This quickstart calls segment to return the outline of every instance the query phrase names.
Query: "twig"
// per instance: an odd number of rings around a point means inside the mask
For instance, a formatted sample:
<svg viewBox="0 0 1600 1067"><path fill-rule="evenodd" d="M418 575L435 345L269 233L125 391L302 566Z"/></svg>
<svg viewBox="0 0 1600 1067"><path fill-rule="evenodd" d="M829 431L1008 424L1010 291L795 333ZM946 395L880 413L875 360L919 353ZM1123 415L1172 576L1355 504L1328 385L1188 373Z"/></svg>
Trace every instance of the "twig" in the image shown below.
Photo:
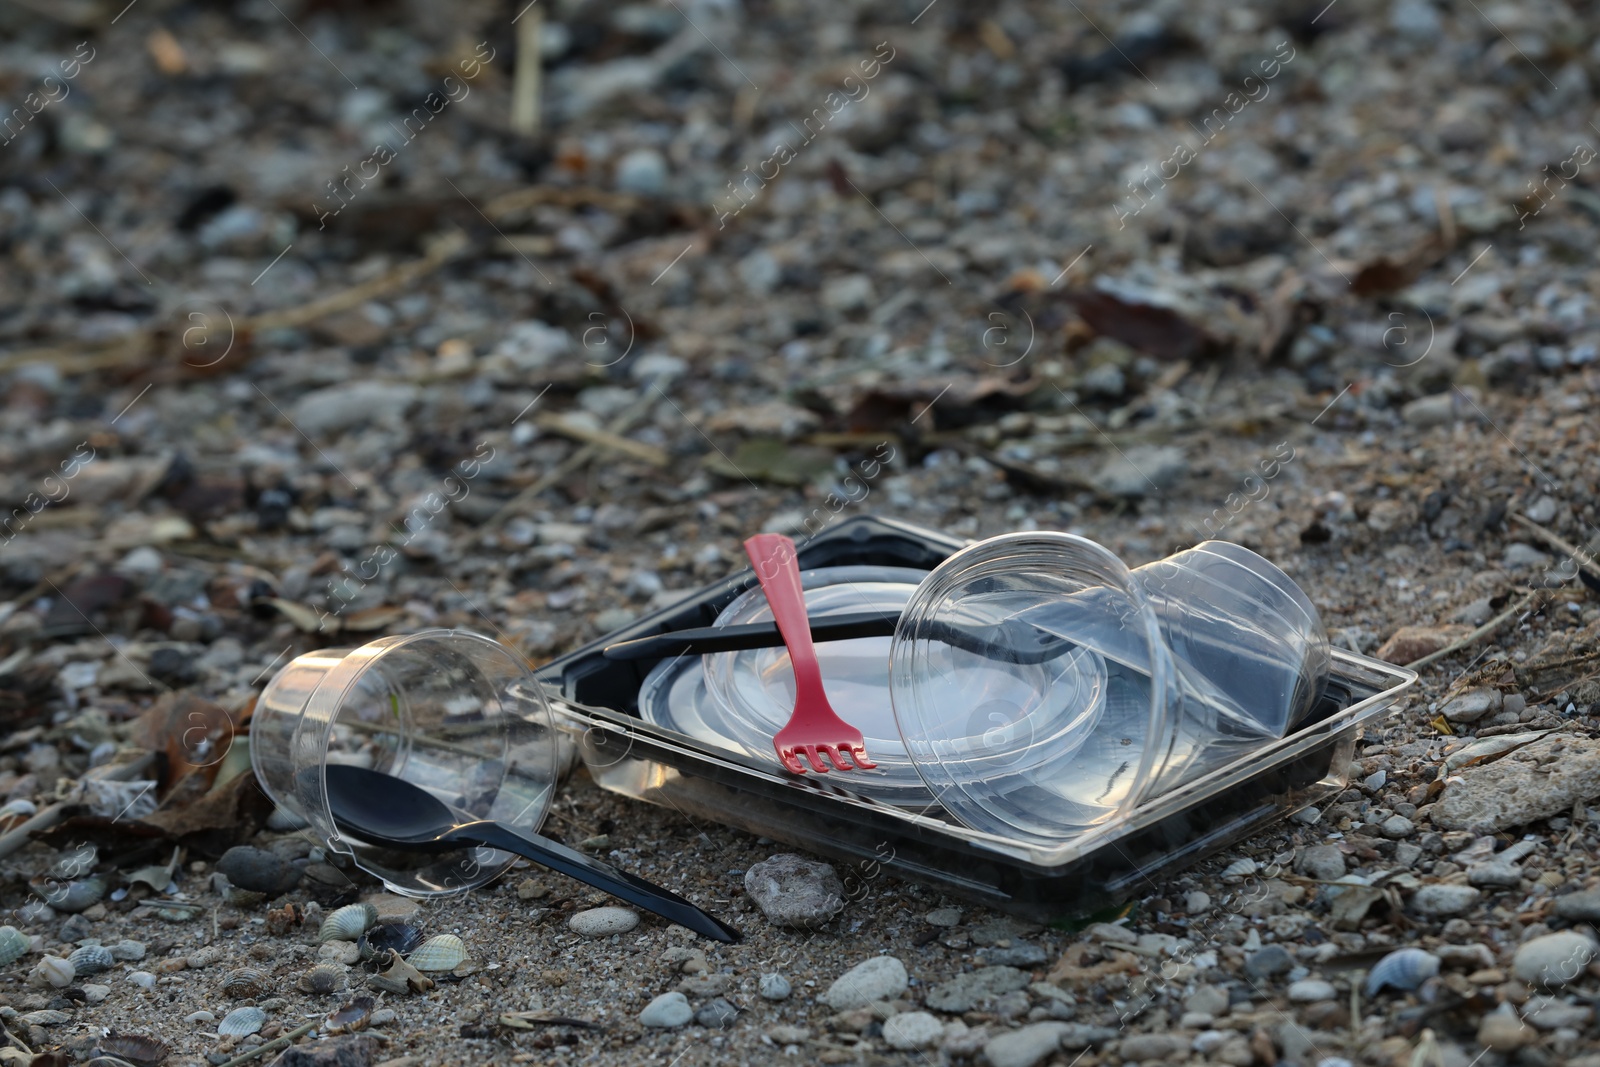
<svg viewBox="0 0 1600 1067"><path fill-rule="evenodd" d="M44 809L31 818L0 837L0 858L7 856L21 848L30 841L32 833L48 829L61 821L70 805L66 802L59 802ZM83 776L87 779L111 781L128 781L152 765L156 759L155 753L147 753L128 762L93 769Z"/></svg>
<svg viewBox="0 0 1600 1067"><path fill-rule="evenodd" d="M512 98L511 126L516 133L531 137L539 131L540 122L542 27L543 20L542 9L534 2L525 11L517 28L517 47Z"/></svg>
<svg viewBox="0 0 1600 1067"><path fill-rule="evenodd" d="M1567 553L1577 566L1596 579L1600 581L1600 564L1597 564L1593 553L1547 530L1521 514L1513 512L1509 517L1523 526L1537 539L1556 549Z"/></svg>
<svg viewBox="0 0 1600 1067"><path fill-rule="evenodd" d="M1416 670L1463 649L1498 630L1508 621L1544 595L1544 590L1534 590L1523 597L1520 601L1486 623L1457 641L1428 655L1406 664L1406 668Z"/></svg>
<svg viewBox="0 0 1600 1067"><path fill-rule="evenodd" d="M289 1045L314 1029L317 1024L315 1022L305 1024L286 1034L257 1046L223 1063L219 1067L235 1067L255 1059L271 1051L276 1051Z"/></svg>
<svg viewBox="0 0 1600 1067"><path fill-rule="evenodd" d="M554 469L526 488L505 504L484 523L485 528L494 529L535 501L539 495L592 462L603 451L599 445L591 443L583 445ZM607 434L619 436L630 430L655 405L656 390L653 382L645 386L644 395L632 406L621 413L606 429Z"/></svg>
<svg viewBox="0 0 1600 1067"><path fill-rule="evenodd" d="M633 457L653 466L662 467L670 463L670 457L664 450L614 434L588 426L561 416L553 415L536 419L536 424L542 428L587 444L591 444Z"/></svg>

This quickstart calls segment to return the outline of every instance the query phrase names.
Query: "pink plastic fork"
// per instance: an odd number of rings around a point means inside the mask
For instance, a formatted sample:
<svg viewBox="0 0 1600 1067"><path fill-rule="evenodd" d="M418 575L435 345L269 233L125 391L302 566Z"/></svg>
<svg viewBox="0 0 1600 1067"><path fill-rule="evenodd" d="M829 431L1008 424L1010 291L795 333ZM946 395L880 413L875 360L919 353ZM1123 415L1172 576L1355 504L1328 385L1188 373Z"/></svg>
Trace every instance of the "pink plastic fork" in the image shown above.
<svg viewBox="0 0 1600 1067"><path fill-rule="evenodd" d="M774 736L774 747L781 762L794 773L803 774L808 770L798 757L803 751L816 773L827 773L830 768L821 757L826 754L836 770L869 769L877 766L868 760L862 733L835 714L825 694L819 661L813 644L794 542L782 534L766 533L749 538L744 544L786 646L795 678L796 702L788 724Z"/></svg>

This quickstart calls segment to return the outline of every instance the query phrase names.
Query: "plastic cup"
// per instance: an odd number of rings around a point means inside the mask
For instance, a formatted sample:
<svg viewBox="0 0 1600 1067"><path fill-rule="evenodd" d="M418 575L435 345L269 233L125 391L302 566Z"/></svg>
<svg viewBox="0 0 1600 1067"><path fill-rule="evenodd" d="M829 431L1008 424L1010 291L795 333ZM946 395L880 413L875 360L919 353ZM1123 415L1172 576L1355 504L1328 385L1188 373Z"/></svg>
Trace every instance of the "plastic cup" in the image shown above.
<svg viewBox="0 0 1600 1067"><path fill-rule="evenodd" d="M1313 707L1327 673L1330 653L1314 608L1289 578L1255 553L1216 541L1133 571L1101 545L1069 533L1031 532L994 537L956 553L932 572L908 602L890 647L890 687L894 713L909 757L935 797L954 818L977 831L1051 844L1126 814L1139 803L1285 732ZM952 625L984 640L986 649L950 639ZM1015 685L1017 678L1047 668L1045 684Z"/></svg>
<svg viewBox="0 0 1600 1067"><path fill-rule="evenodd" d="M304 821L329 850L347 855L394 891L417 898L458 893L492 881L516 859L511 854L483 847L427 856L383 848L343 835L335 828L325 793L325 767L331 763L353 764L394 775L422 787L459 812L536 832L550 805L557 776L557 739L547 698L525 663L505 646L471 631L436 629L410 635L385 637L353 649L330 649L300 655L276 673L257 701L250 732L252 764L264 790L282 810Z"/></svg>

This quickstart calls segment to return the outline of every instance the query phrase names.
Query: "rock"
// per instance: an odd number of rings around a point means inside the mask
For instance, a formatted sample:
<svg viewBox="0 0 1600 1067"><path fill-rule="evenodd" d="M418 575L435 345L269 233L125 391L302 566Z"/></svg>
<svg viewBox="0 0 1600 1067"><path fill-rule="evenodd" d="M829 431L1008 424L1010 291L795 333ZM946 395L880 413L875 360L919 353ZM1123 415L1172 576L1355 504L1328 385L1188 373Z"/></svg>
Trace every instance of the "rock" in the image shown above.
<svg viewBox="0 0 1600 1067"><path fill-rule="evenodd" d="M363 1034L321 1040L314 1044L292 1045L271 1062L274 1067L366 1067L373 1062L383 1045L378 1038Z"/></svg>
<svg viewBox="0 0 1600 1067"><path fill-rule="evenodd" d="M1219 1018L1229 1010L1230 998L1226 989L1213 985L1200 985L1184 1000L1183 1005L1186 1011L1201 1013Z"/></svg>
<svg viewBox="0 0 1600 1067"><path fill-rule="evenodd" d="M876 298L871 276L858 273L829 279L823 286L821 296L822 306L844 313L860 311L870 306Z"/></svg>
<svg viewBox="0 0 1600 1067"><path fill-rule="evenodd" d="M1138 935L1126 926L1117 924L1095 922L1084 928L1083 935L1091 940L1099 943L1115 945L1135 945L1138 941Z"/></svg>
<svg viewBox="0 0 1600 1067"><path fill-rule="evenodd" d="M684 1026L695 1016L686 995L676 991L663 994L652 1000L640 1013L638 1017L640 1023L645 1026L659 1028L676 1028Z"/></svg>
<svg viewBox="0 0 1600 1067"><path fill-rule="evenodd" d="M1304 979L1289 984L1287 995L1291 1002L1300 1003L1310 1003L1334 999L1338 995L1335 987L1329 982L1318 979Z"/></svg>
<svg viewBox="0 0 1600 1067"><path fill-rule="evenodd" d="M629 152L618 161L616 168L616 182L618 190L644 196L655 197L663 195L666 189L668 174L667 162L659 151L648 148L640 148Z"/></svg>
<svg viewBox="0 0 1600 1067"><path fill-rule="evenodd" d="M1596 945L1590 938L1574 931L1564 931L1533 938L1520 946L1513 955L1512 970L1515 977L1528 984L1554 988L1566 985L1582 975L1596 954Z"/></svg>
<svg viewBox="0 0 1600 1067"><path fill-rule="evenodd" d="M1463 626L1449 627L1406 626L1395 631L1374 654L1375 658L1391 663L1403 665L1424 657L1440 650L1467 633L1470 628Z"/></svg>
<svg viewBox="0 0 1600 1067"><path fill-rule="evenodd" d="M723 972L708 974L696 974L683 979L675 989L692 997L710 997L724 994L732 985L735 977L730 973Z"/></svg>
<svg viewBox="0 0 1600 1067"><path fill-rule="evenodd" d="M234 887L275 896L288 892L298 884L302 875L301 869L273 852L248 846L236 846L226 851L216 865L216 870L225 876Z"/></svg>
<svg viewBox="0 0 1600 1067"><path fill-rule="evenodd" d="M1513 1052L1535 1038L1534 1032L1519 1019L1509 1004L1504 1004L1498 1009L1483 1016L1477 1032L1477 1041L1494 1052Z"/></svg>
<svg viewBox="0 0 1600 1067"><path fill-rule="evenodd" d="M1587 1026L1593 1017L1593 1009L1587 1004L1575 1004L1549 996L1534 996L1521 1006L1521 1013L1524 1022L1539 1030L1548 1031L1569 1027L1580 1030Z"/></svg>
<svg viewBox="0 0 1600 1067"><path fill-rule="evenodd" d="M1202 913L1210 909L1211 899L1207 893L1197 890L1186 893L1184 899L1184 910L1191 915Z"/></svg>
<svg viewBox="0 0 1600 1067"><path fill-rule="evenodd" d="M926 997L927 1006L937 1011L960 1013L972 1010L983 1000L1025 988L1029 981L1027 974L1011 966L990 966L961 974L931 990Z"/></svg>
<svg viewBox="0 0 1600 1067"><path fill-rule="evenodd" d="M1548 562L1547 554L1534 546L1519 542L1513 542L1507 546L1502 556L1502 566L1509 570L1517 570L1545 566Z"/></svg>
<svg viewBox="0 0 1600 1067"><path fill-rule="evenodd" d="M1482 895L1478 890L1469 886L1453 884L1436 884L1422 887L1412 896L1411 905L1415 910L1425 915L1440 917L1459 915L1473 907Z"/></svg>
<svg viewBox="0 0 1600 1067"><path fill-rule="evenodd" d="M908 1050L929 1048L937 1044L943 1035L943 1025L938 1018L927 1012L914 1011L895 1015L884 1022L882 1030L884 1039L890 1047L899 1050Z"/></svg>
<svg viewBox="0 0 1600 1067"><path fill-rule="evenodd" d="M739 1009L723 998L717 997L700 1008L695 1014L694 1019L697 1024L708 1029L725 1029L731 1027L739 1015Z"/></svg>
<svg viewBox="0 0 1600 1067"><path fill-rule="evenodd" d="M1457 404L1453 391L1419 398L1405 404L1401 410L1401 417L1408 425L1423 429L1448 424L1462 417L1470 417L1472 411L1465 405Z"/></svg>
<svg viewBox="0 0 1600 1067"><path fill-rule="evenodd" d="M877 1002L896 998L908 988L908 976L903 963L894 956L877 956L862 962L834 981L822 998L825 1004L839 1012L845 1012Z"/></svg>
<svg viewBox="0 0 1600 1067"><path fill-rule="evenodd" d="M1076 1051L1105 1043L1116 1038L1120 1031L1111 1028L1087 1024L1070 1023L1062 1025L1060 1044L1063 1049L1070 1051Z"/></svg>
<svg viewBox="0 0 1600 1067"><path fill-rule="evenodd" d="M1548 524L1555 516L1557 509L1557 501L1549 495L1541 495L1528 505L1522 512L1525 517L1531 521L1543 525Z"/></svg>
<svg viewBox="0 0 1600 1067"><path fill-rule="evenodd" d="M1176 446L1139 445L1116 451L1108 456L1093 481L1108 494L1133 498L1142 497L1170 488L1188 473L1189 467L1184 449Z"/></svg>
<svg viewBox="0 0 1600 1067"><path fill-rule="evenodd" d="M1392 840L1396 840L1411 836L1415 831L1415 824L1408 818L1398 815L1394 815L1384 821L1379 827L1381 835Z"/></svg>
<svg viewBox="0 0 1600 1067"><path fill-rule="evenodd" d="M1032 1067L1062 1047L1062 1038L1075 1024L1056 1022L1042 1022L1002 1034L988 1041L982 1049L991 1067Z"/></svg>
<svg viewBox="0 0 1600 1067"><path fill-rule="evenodd" d="M765 1035L779 1045L799 1044L811 1039L812 1031L803 1027L781 1024L767 1028Z"/></svg>
<svg viewBox="0 0 1600 1067"><path fill-rule="evenodd" d="M313 391L303 396L292 405L290 417L298 429L311 436L332 434L375 422L395 424L419 398L419 388L411 383L357 380Z"/></svg>
<svg viewBox="0 0 1600 1067"><path fill-rule="evenodd" d="M1293 958L1287 950L1280 945L1268 945L1247 958L1244 965L1246 972L1253 977L1264 978L1287 974L1295 965Z"/></svg>
<svg viewBox="0 0 1600 1067"><path fill-rule="evenodd" d="M941 928L950 928L959 925L962 917L962 910L954 907L938 908L928 913L923 920L929 925Z"/></svg>
<svg viewBox="0 0 1600 1067"><path fill-rule="evenodd" d="M1175 1035L1163 1033L1149 1033L1147 1034L1134 1034L1123 1038L1119 1045L1118 1052L1124 1062L1142 1062L1152 1060L1163 1060L1176 1057L1185 1050L1187 1042L1184 1038Z"/></svg>
<svg viewBox="0 0 1600 1067"><path fill-rule="evenodd" d="M1503 694L1497 689L1485 687L1477 687L1465 691L1450 700L1440 711L1450 722L1471 723L1502 710Z"/></svg>
<svg viewBox="0 0 1600 1067"><path fill-rule="evenodd" d="M758 987L759 994L762 998L773 1001L781 1001L787 999L791 994L792 989L791 984L782 974L774 973L765 973L760 976Z"/></svg>
<svg viewBox="0 0 1600 1067"><path fill-rule="evenodd" d="M1600 796L1600 741L1564 734L1545 737L1490 763L1462 769L1431 810L1432 824L1444 830L1468 830L1478 833L1491 833L1569 811L1574 803Z"/></svg>
<svg viewBox="0 0 1600 1067"><path fill-rule="evenodd" d="M1336 845L1320 845L1307 848L1301 854L1298 866L1301 873L1308 877L1324 881L1335 881L1344 876L1346 872L1346 861L1343 853Z"/></svg>
<svg viewBox="0 0 1600 1067"><path fill-rule="evenodd" d="M752 865L746 872L744 879L746 891L768 920L778 925L801 929L813 929L830 921L844 906L842 883L831 866L793 854L780 854Z"/></svg>
<svg viewBox="0 0 1600 1067"><path fill-rule="evenodd" d="M980 949L977 954L977 962L983 966L1032 967L1043 964L1048 956L1045 949L1038 945L1023 943L1004 948L996 947Z"/></svg>
<svg viewBox="0 0 1600 1067"><path fill-rule="evenodd" d="M627 932L637 927L640 920L638 913L626 908L607 906L574 913L569 919L567 925L570 930L586 937L599 938Z"/></svg>
<svg viewBox="0 0 1600 1067"><path fill-rule="evenodd" d="M1588 889L1556 898L1554 902L1554 912L1561 918L1576 922L1591 922L1600 921L1600 889Z"/></svg>
<svg viewBox="0 0 1600 1067"><path fill-rule="evenodd" d="M1474 865L1467 872L1469 885L1481 888L1518 888L1522 879L1522 872L1515 864L1491 861Z"/></svg>

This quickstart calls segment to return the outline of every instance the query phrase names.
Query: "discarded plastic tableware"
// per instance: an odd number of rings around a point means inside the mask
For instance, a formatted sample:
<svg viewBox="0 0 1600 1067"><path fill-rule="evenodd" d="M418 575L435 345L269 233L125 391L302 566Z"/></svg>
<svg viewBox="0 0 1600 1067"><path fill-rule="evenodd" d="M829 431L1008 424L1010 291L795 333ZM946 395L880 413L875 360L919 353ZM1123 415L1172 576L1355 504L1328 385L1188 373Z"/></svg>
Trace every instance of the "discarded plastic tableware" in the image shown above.
<svg viewBox="0 0 1600 1067"><path fill-rule="evenodd" d="M807 608L794 542L783 534L756 534L744 544L788 651L795 687L795 701L791 717L772 740L779 759L791 772L804 773L806 768L799 760L800 753L806 755L811 770L826 774L830 768L843 771L875 768L876 764L869 760L861 731L839 717L828 700L818 657L811 639Z"/></svg>
<svg viewBox="0 0 1600 1067"><path fill-rule="evenodd" d="M1131 571L1108 549L1071 533L1031 532L994 537L957 552L926 576L905 608L890 649L890 692L905 749L935 799L956 819L972 829L1038 843L1055 842L1129 813L1139 803L1286 735L1314 706L1329 672L1330 651L1317 611L1290 578L1257 554L1225 542L1211 542ZM1018 640L1017 657L975 651L948 641L953 622L965 631L987 628L995 644ZM1060 640L1063 653L1045 661L1050 680L1024 679L1021 665L1037 657L1041 631Z"/></svg>
<svg viewBox="0 0 1600 1067"><path fill-rule="evenodd" d="M525 833L536 832L547 812L557 777L557 738L544 692L520 657L492 639L469 631L437 629L404 636L383 637L354 649L321 650L299 656L277 672L258 699L251 723L251 755L257 777L270 798L285 812L304 821L333 851L341 853L400 893L421 897L454 893L488 883L516 860L509 851L480 847L433 854L397 850L346 836L335 824L323 771L328 766L354 766L404 778L471 817L493 820Z"/></svg>

